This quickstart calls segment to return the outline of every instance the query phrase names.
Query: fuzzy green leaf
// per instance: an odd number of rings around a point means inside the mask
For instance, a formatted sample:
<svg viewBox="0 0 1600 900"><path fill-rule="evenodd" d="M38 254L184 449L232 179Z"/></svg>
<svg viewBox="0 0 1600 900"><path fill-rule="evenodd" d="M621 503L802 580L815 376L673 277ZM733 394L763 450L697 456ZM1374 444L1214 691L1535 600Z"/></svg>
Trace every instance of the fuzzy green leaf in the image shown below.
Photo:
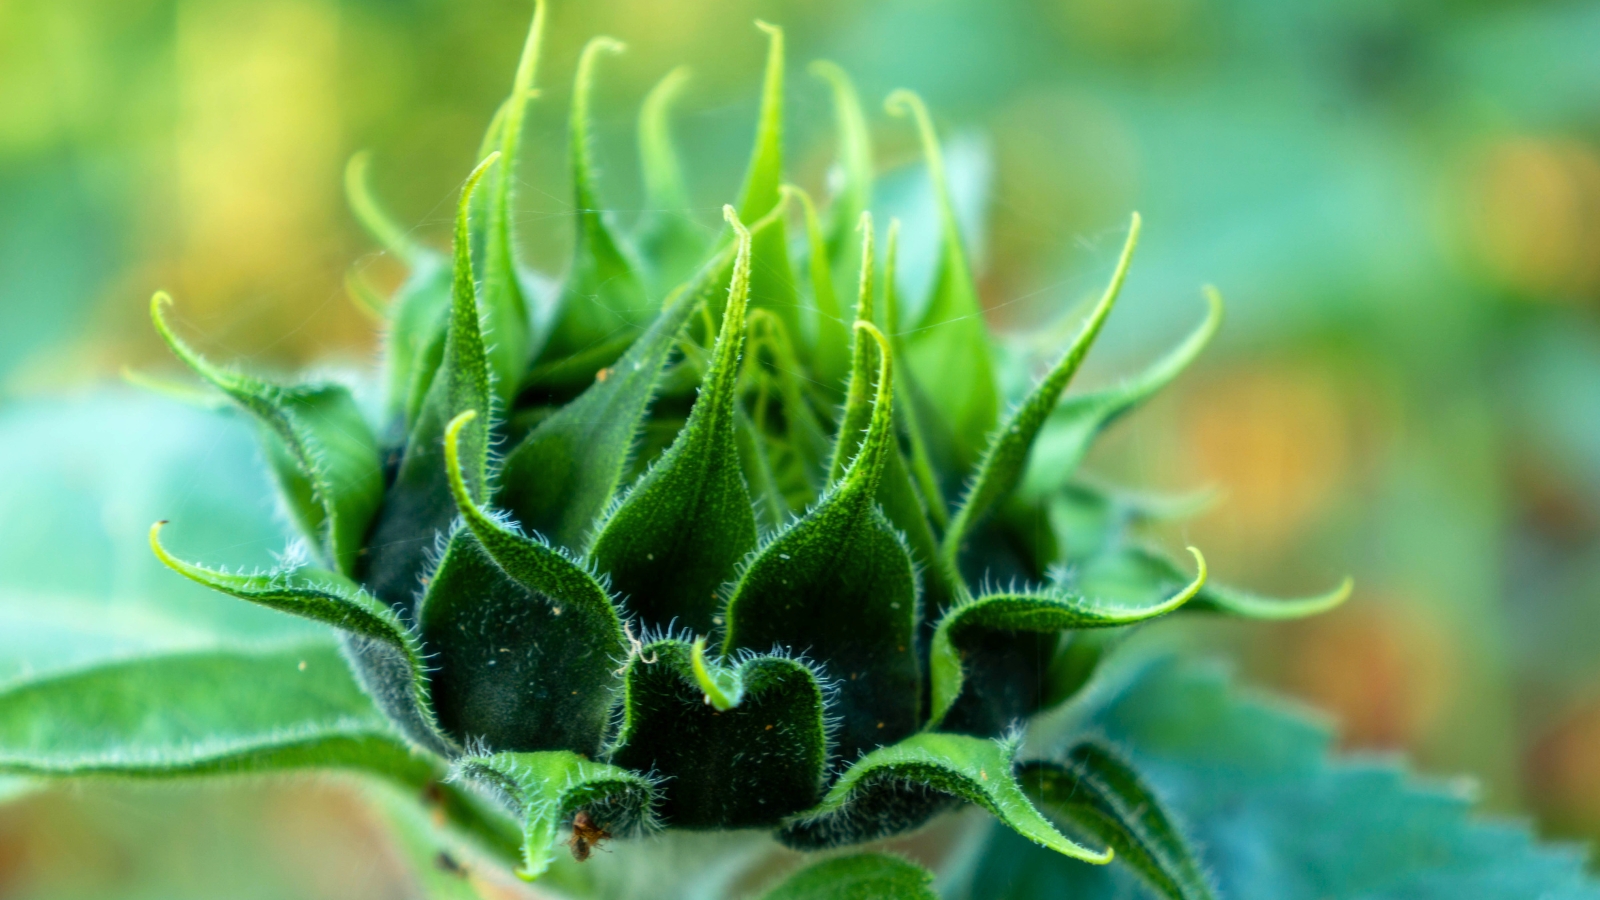
<svg viewBox="0 0 1600 900"><path fill-rule="evenodd" d="M958 570L960 552L968 534L1008 497L1021 480L1036 438L1092 346L1120 293L1140 232L1140 218L1136 213L1110 284L1067 351L1046 376L991 437L971 486L945 534L942 551L944 565L953 573Z"/></svg>
<svg viewBox="0 0 1600 900"><path fill-rule="evenodd" d="M528 589L500 566L470 529L463 528L453 536L429 582L418 615L420 633L433 656L432 697L443 730L465 745L480 739L492 748L518 751L570 750L592 756L599 751L609 720L619 658L607 640L611 637L600 597L591 596L593 581L581 568L547 547L542 562L551 565L540 575L552 592ZM517 536L502 531L494 536L505 541Z"/></svg>
<svg viewBox="0 0 1600 900"><path fill-rule="evenodd" d="M1040 433L1027 467L1022 492L1028 496L1040 496L1064 484L1076 470L1095 438L1111 423L1147 400L1184 370L1204 348L1220 326L1223 310L1222 297L1213 289L1207 288L1208 314L1206 320L1177 347L1137 376L1113 388L1069 398L1057 407Z"/></svg>
<svg viewBox="0 0 1600 900"><path fill-rule="evenodd" d="M1097 595L1140 601L1161 595L1184 583L1186 578L1176 564L1161 553L1141 546L1128 546L1096 558L1075 575L1076 585ZM1353 579L1346 578L1342 583L1325 593L1297 598L1276 599L1209 581L1185 607L1185 611L1212 612L1259 620L1291 620L1320 614L1340 606L1353 591Z"/></svg>
<svg viewBox="0 0 1600 900"><path fill-rule="evenodd" d="M1029 801L1013 776L1014 747L1004 743L962 735L923 733L865 755L840 777L817 808L794 818L778 836L790 846L809 849L855 843L893 835L918 826L954 801L968 801L985 809L1011 829L1039 845L1075 859L1102 865L1112 859L1112 851L1094 851L1065 838Z"/></svg>
<svg viewBox="0 0 1600 900"><path fill-rule="evenodd" d="M907 340L907 365L940 414L936 421L922 421L923 428L938 428L936 445L950 448L945 469L965 472L977 462L985 438L996 425L999 403L987 328L948 189L942 154L930 117L920 97L911 91L899 90L890 95L886 106L894 115L911 115L918 129L931 181L937 196L942 225L941 248L932 292L921 319Z"/></svg>
<svg viewBox="0 0 1600 900"><path fill-rule="evenodd" d="M574 257L558 306L550 338L543 352L543 359L560 359L635 334L655 311L647 296L632 249L625 245L598 191L590 134L590 98L596 65L601 54L622 52L623 44L608 37L596 37L585 46L580 58L574 87L570 120L570 157L574 186L574 204L578 213ZM597 361L608 365L615 357ZM586 373L571 373L578 378Z"/></svg>
<svg viewBox="0 0 1600 900"><path fill-rule="evenodd" d="M327 564L348 573L354 569L365 533L383 497L383 473L376 439L348 390L334 383L281 386L212 365L175 335L163 314L171 299L159 292L151 300L151 316L157 330L171 348L190 368L248 412L260 426L267 456L291 516Z"/></svg>
<svg viewBox="0 0 1600 900"><path fill-rule="evenodd" d="M637 242L656 289L660 290L678 283L692 272L703 252L707 236L691 215L691 203L670 129L669 114L690 74L685 65L673 69L652 88L641 107L638 128L638 148L647 208L639 227Z"/></svg>
<svg viewBox="0 0 1600 900"><path fill-rule="evenodd" d="M617 677L613 670L628 648L621 621L607 592L583 566L543 541L515 532L478 509L462 477L457 438L478 414L470 409L453 419L445 433L445 462L450 470L450 488L462 517L482 550L522 590L451 598L429 591L430 600L437 596L440 609L423 610L428 628L449 631L451 623L439 619L448 610L481 623L486 630L474 637L451 634L450 643L486 662L474 668L464 653L447 657L441 667L465 683L461 729L481 734L495 746L523 749L575 748L591 754L610 712ZM521 666L539 666L550 668L531 690L509 697L526 676ZM492 708L508 701L523 713L496 713ZM526 745L531 728L542 730L534 745ZM535 620L547 633L530 630ZM542 609L526 610L529 599ZM479 721L487 730L474 730Z"/></svg>
<svg viewBox="0 0 1600 900"><path fill-rule="evenodd" d="M1038 805L1085 830L1114 849L1120 862L1134 871L1158 895L1166 900L1213 900L1217 897L1198 855L1161 800L1130 765L1109 748L1091 740L1077 745L1067 753L1065 765L1045 761L1024 763L1019 772L1019 781Z"/></svg>
<svg viewBox="0 0 1600 900"><path fill-rule="evenodd" d="M750 284L751 238L730 206L724 213L738 234L738 246L730 283L727 307L703 386L686 423L671 446L642 477L600 529L590 554L599 571L609 574L613 588L628 598L630 609L652 627L673 621L701 632L709 631L718 608L718 587L733 574L736 563L756 544L756 524L741 468L736 438L735 401Z"/></svg>
<svg viewBox="0 0 1600 900"><path fill-rule="evenodd" d="M968 672L980 679L966 694L967 705L984 709L965 710L947 725L964 732L981 722L980 734L1008 726L1013 718L1029 715L1038 709L1038 697L1013 709L1001 701L1007 684L1032 684L1041 692L1045 687L1032 679L1032 671L1010 672L1007 661L1026 656L1005 651L1005 638L1022 632L1052 634L1067 630L1119 627L1164 615L1191 601L1206 583L1208 573L1202 554L1190 547L1199 569L1195 578L1171 595L1144 605L1109 603L1084 596L1054 591L1023 592L1005 591L989 593L951 609L941 618L933 639L930 660L932 698L930 726L938 726L961 700ZM983 639L999 633L1001 647L986 646Z"/></svg>
<svg viewBox="0 0 1600 900"><path fill-rule="evenodd" d="M546 13L545 0L535 0L535 10L513 80L512 89L488 134L497 137L496 151L502 162L487 192L487 215L483 237L480 312L488 340L482 349L495 397L500 404L508 404L518 388L533 348L532 320L516 261L513 206L521 139L527 104L533 99ZM461 266L463 213L457 231L455 304L459 306ZM490 409L487 403L474 406L456 407L443 421L465 408ZM464 198L472 193L469 182Z"/></svg>
<svg viewBox="0 0 1600 900"><path fill-rule="evenodd" d="M590 761L574 753L559 751L528 753L501 753L463 758L455 765L455 773L497 793L521 818L524 838L523 865L517 874L530 881L547 871L560 842L562 825L570 825L577 814L586 813L593 825L614 836L624 836L654 826L655 785L644 776L610 765Z"/></svg>
<svg viewBox="0 0 1600 900"><path fill-rule="evenodd" d="M820 799L827 749L823 692L812 669L795 660L767 655L747 655L727 666L705 661L700 644L667 639L643 647L628 663L623 728L611 762L635 771L647 771L663 777L662 821L674 827L731 829L774 826L783 818L813 805Z"/></svg>
<svg viewBox="0 0 1600 900"><path fill-rule="evenodd" d="M892 375L886 340L872 324L856 324L877 339L881 355L872 421L858 456L839 485L805 515L768 541L749 563L735 585L727 607L724 654L782 646L818 658L839 685L838 699L830 707L841 719L837 753L846 760L912 733L917 728L920 684L915 643L918 618L916 575L905 545L874 502L892 444Z"/></svg>
<svg viewBox="0 0 1600 900"><path fill-rule="evenodd" d="M370 549L362 579L384 601L409 616L428 550L455 515L441 445L446 425L463 411L491 409L493 379L482 333L470 244L469 213L474 188L499 155L493 153L477 166L462 189L456 217L453 277L449 324L438 367L409 438L394 483L390 488L368 544ZM481 420L462 435L465 475L476 499L481 500L487 491L488 422Z"/></svg>
<svg viewBox="0 0 1600 900"><path fill-rule="evenodd" d="M686 321L702 304L708 277L683 287L667 304L654 323L610 369L577 398L540 423L510 453L500 474L501 485L496 501L529 530L541 533L570 550L581 551L591 529L615 496L635 440L667 360Z"/></svg>
<svg viewBox="0 0 1600 900"><path fill-rule="evenodd" d="M315 768L353 768L421 787L438 773L433 761L412 753L354 681L336 647L325 641L266 650L224 650L170 654L102 664L16 682L0 690L0 772L36 776L109 776L154 778Z"/></svg>
<svg viewBox="0 0 1600 900"><path fill-rule="evenodd" d="M1538 843L1531 827L1473 814L1473 792L1458 785L1422 780L1387 760L1334 760L1328 729L1282 703L1236 686L1221 667L1169 659L1133 661L1110 673L1071 719L1074 732L1092 731L1118 747L1186 825L1186 831L1203 852L1220 896L1240 900L1400 900L1469 897L1479 900L1520 900L1532 897L1596 900L1600 888L1584 870L1584 854L1575 847ZM1031 897L1128 897L1137 889L1124 867L1094 869L1062 862L996 828L967 885L952 885L951 898L1027 900Z"/></svg>
<svg viewBox="0 0 1600 900"><path fill-rule="evenodd" d="M780 884L761 896L761 900L925 900L937 900L932 888L933 875L919 866L897 857L873 852L833 858L813 864L788 877Z"/></svg>
<svg viewBox="0 0 1600 900"><path fill-rule="evenodd" d="M456 751L452 743L441 735L431 709L428 668L418 636L391 608L354 583L335 573L307 569L246 575L225 572L198 566L173 557L158 540L163 521L150 528L149 539L153 552L165 565L192 581L241 599L335 627L350 637L349 647L363 683L375 700L416 744L446 757Z"/></svg>

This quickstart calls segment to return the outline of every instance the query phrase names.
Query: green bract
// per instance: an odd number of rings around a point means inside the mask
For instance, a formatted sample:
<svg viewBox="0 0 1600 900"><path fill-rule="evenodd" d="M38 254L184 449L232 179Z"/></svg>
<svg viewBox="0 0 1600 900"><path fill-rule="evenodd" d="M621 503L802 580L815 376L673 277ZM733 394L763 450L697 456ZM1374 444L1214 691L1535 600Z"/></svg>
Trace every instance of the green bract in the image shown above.
<svg viewBox="0 0 1600 900"><path fill-rule="evenodd" d="M369 420L346 387L325 382L278 385L206 362L174 332L159 294L151 316L177 356L258 422L268 461L313 562L258 574L231 574L179 560L150 533L157 555L187 579L338 628L355 681L335 676L314 704L295 690L308 658L323 679L330 653L290 648L241 662L195 656L143 677L237 679L242 692L281 690L317 724L292 734L249 705L233 710L215 752L191 753L190 769L350 766L417 785L447 779L446 815L518 860L528 878L545 872L562 842L660 829L766 829L794 848L820 849L895 836L958 804L975 804L1045 852L1101 865L1116 856L1164 896L1211 897L1205 866L1153 791L1115 750L1082 742L1060 760L1018 761L1018 728L1081 688L1108 645L1104 633L1186 608L1268 618L1322 611L1349 593L1282 603L1210 585L1198 550L1196 577L1154 550L1118 539L1064 553L1065 536L1021 527L1018 510L1114 502L1068 482L1093 437L1176 375L1216 331L1222 306L1214 291L1200 330L1146 373L1111 390L1061 400L1115 303L1140 233L1136 215L1112 283L1063 354L1026 397L1004 398L932 121L917 95L897 90L887 107L916 125L937 199L940 239L930 295L904 320L894 270L898 225L890 222L879 275L866 118L843 71L819 62L838 114L841 187L825 206L783 180L783 33L774 27L750 169L719 238L690 221L667 116L685 74L673 71L645 101L639 137L652 214L630 232L605 212L589 149L588 98L602 58L622 45L597 37L579 59L570 130L577 249L558 289L518 263L511 210L524 107L534 95L542 6L508 97L459 196L452 256L410 244L366 191L364 156L349 171L356 211L412 274L388 305L381 417ZM865 896L878 885L927 896L923 873L891 857L863 856L829 862L787 881L773 897ZM135 765L84 745L64 769ZM384 715L351 699L357 683ZM1070 557L1073 579L1050 575Z"/></svg>

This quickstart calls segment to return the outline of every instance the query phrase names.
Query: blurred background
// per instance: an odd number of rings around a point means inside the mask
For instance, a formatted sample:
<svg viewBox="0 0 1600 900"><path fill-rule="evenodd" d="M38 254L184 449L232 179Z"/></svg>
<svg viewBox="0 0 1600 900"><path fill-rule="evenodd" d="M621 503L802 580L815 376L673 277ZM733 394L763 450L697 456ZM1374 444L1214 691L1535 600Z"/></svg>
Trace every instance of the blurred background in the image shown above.
<svg viewBox="0 0 1600 900"><path fill-rule="evenodd" d="M605 196L625 223L639 211L634 119L642 94L675 64L693 68L674 126L706 228L736 192L749 146L765 42L753 18L784 24L790 45L787 148L791 178L821 192L833 148L827 90L803 66L825 56L850 70L868 104L881 171L916 172L913 134L878 104L896 86L920 90L940 122L994 326L1026 337L1101 288L1135 208L1146 234L1120 307L1080 385L1104 383L1152 358L1201 316L1200 284L1218 284L1230 303L1223 335L1185 378L1105 440L1088 467L1113 483L1181 493L1214 486L1218 500L1171 535L1201 545L1221 578L1270 591L1307 594L1353 572L1357 595L1338 613L1296 624L1195 627L1194 642L1228 649L1249 677L1328 711L1349 750L1410 753L1425 773L1475 775L1492 811L1534 816L1547 837L1600 837L1600 3L1565 0L805 0L553 0L539 100L532 109L518 223L526 260L559 272L572 244L564 123L574 60L587 37L610 33L630 49L603 64L596 100ZM348 269L387 289L402 273L359 229L342 200L344 161L368 148L378 195L421 239L444 245L455 194L514 69L532 0L0 0L0 507L0 679L88 655L298 627L175 583L143 551L142 529L175 509L224 508L242 519L213 535L212 561L263 564L282 543L242 425L164 409L117 383L120 370L172 371L144 316L153 289L173 292L187 332L207 352L264 369L368 365L377 334L345 294ZM416 890L351 786L329 781L280 792L254 784L169 790L93 787L34 794L0 807L0 897L397 897ZM7 640L6 621L59 622L60 641Z"/></svg>

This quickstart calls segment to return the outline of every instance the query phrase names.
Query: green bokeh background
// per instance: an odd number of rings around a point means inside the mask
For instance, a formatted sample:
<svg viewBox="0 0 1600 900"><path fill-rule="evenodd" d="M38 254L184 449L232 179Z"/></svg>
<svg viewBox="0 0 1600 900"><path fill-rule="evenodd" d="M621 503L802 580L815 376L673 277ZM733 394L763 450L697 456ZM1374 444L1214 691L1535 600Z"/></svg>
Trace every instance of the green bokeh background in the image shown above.
<svg viewBox="0 0 1600 900"><path fill-rule="evenodd" d="M1186 378L1107 441L1088 465L1103 480L1175 492L1216 487L1217 502L1169 536L1199 544L1228 581L1292 593L1320 589L1348 570L1359 587L1347 608L1310 623L1195 628L1186 639L1233 654L1250 676L1330 711L1352 749L1411 752L1429 772L1475 774L1492 809L1532 813L1549 836L1600 835L1600 106L1600 2L1301 0L809 0L552 0L541 100L532 108L518 222L526 259L549 272L563 268L574 218L564 160L565 112L576 53L590 35L613 34L630 49L604 64L595 102L605 194L625 223L639 212L633 120L644 91L675 64L693 67L675 124L705 228L737 190L751 135L764 42L752 19L784 24L791 48L787 148L791 178L821 193L833 150L826 90L803 65L827 57L848 68L869 102L880 167L889 183L918 184L914 135L874 102L898 86L921 91L940 121L992 323L1022 345L1049 339L1054 319L1095 293L1110 271L1131 210L1145 215L1145 238L1118 312L1080 384L1104 383L1151 357L1200 316L1199 285L1220 286L1231 316L1218 342ZM194 554L229 564L268 564L284 542L244 427L119 387L119 371L174 372L143 317L151 290L172 290L186 330L206 352L266 369L369 364L376 332L344 293L347 269L385 288L401 273L358 229L341 198L344 160L370 148L378 193L420 238L443 244L455 193L515 66L530 0L8 0L0 3L0 432L0 677L139 649L291 634L299 625L182 584L147 556L142 530L158 517L216 522ZM385 830L344 783L329 781L277 791L265 785L55 790L0 806L0 897L384 897L420 895ZM911 221L906 255L928 251L932 228Z"/></svg>

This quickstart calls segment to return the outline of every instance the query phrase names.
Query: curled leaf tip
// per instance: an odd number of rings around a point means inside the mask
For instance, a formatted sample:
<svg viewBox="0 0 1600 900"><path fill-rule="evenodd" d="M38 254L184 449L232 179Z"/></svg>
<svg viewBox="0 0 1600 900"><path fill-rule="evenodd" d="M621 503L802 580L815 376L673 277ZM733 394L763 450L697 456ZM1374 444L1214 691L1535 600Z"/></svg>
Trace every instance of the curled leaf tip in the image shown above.
<svg viewBox="0 0 1600 900"><path fill-rule="evenodd" d="M704 655L706 640L703 636L695 640L691 649L691 666L694 677L704 696L706 703L721 711L726 711L737 707L742 699L742 690L736 689L730 692L724 688L706 661Z"/></svg>
<svg viewBox="0 0 1600 900"><path fill-rule="evenodd" d="M858 220L857 230L865 234L871 234L873 231L873 218L870 210L863 210Z"/></svg>
<svg viewBox="0 0 1600 900"><path fill-rule="evenodd" d="M466 425L477 417L477 411L469 409L455 416L446 427L443 441L447 472L452 493L462 512L476 511L476 506L473 502L465 481L459 457L459 434Z"/></svg>
<svg viewBox="0 0 1600 900"><path fill-rule="evenodd" d="M725 220L734 230L739 236L740 240L748 240L750 236L750 232L742 222L735 207L730 204L725 204L723 210L723 215Z"/></svg>
<svg viewBox="0 0 1600 900"><path fill-rule="evenodd" d="M1214 285L1206 285L1201 289L1208 303L1210 316L1219 319L1223 314L1225 305L1220 291Z"/></svg>
<svg viewBox="0 0 1600 900"><path fill-rule="evenodd" d="M781 39L783 34L783 27L758 19L753 23L759 29L777 39Z"/></svg>

